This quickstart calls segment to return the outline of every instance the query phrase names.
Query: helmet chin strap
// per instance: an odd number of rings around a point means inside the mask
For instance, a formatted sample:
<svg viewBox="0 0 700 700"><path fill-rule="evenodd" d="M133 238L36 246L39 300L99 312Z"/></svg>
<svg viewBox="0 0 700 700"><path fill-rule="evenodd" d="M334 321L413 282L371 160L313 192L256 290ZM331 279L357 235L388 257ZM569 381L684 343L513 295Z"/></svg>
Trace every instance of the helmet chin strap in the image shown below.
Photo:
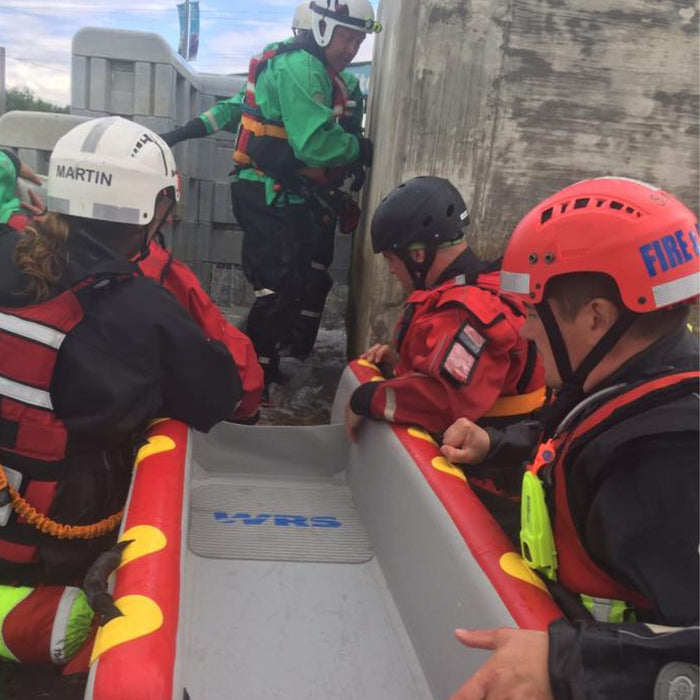
<svg viewBox="0 0 700 700"><path fill-rule="evenodd" d="M397 257L402 261L410 277L415 289L422 290L426 288L426 280L428 273L434 262L437 252L438 244L426 244L424 249L425 255L423 262L417 262L412 258L410 249L404 249L396 252Z"/></svg>
<svg viewBox="0 0 700 700"><path fill-rule="evenodd" d="M585 393L583 387L591 372L611 350L633 323L638 315L625 308L605 334L583 359L577 368L573 371L569 354L558 324L548 301L544 300L535 305L538 314L542 320L562 383L561 388L558 393L559 401L563 404L562 410L569 412L567 407L572 407L582 399Z"/></svg>

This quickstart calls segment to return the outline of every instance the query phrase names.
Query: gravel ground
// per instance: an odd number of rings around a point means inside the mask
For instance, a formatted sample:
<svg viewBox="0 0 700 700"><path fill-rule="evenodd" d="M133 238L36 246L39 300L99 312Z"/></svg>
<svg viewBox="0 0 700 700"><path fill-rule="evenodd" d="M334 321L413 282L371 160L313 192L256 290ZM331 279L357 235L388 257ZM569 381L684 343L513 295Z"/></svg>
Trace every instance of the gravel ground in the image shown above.
<svg viewBox="0 0 700 700"><path fill-rule="evenodd" d="M345 364L345 333L341 330L321 330L313 355L302 363L291 358L283 358L280 370L289 377L285 384L273 385L271 393L275 406L263 409L260 423L264 425L308 425L328 423L335 389ZM0 700L82 700L85 686L85 677L62 678L54 668L29 667L0 662Z"/></svg>

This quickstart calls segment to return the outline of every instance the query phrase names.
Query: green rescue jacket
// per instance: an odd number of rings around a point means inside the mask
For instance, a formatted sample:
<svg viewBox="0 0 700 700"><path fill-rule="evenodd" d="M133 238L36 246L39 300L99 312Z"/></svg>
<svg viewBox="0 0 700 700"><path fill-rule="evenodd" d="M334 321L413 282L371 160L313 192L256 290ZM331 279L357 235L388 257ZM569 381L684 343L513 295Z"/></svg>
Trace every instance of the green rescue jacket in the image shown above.
<svg viewBox="0 0 700 700"><path fill-rule="evenodd" d="M323 63L304 49L277 55L269 61L258 77L255 88L256 101L265 119L282 122L286 131L288 140L296 158L312 168L341 166L352 162L357 159L359 152L358 136L346 131L336 122L333 111L332 81ZM267 204L279 199L274 189L276 182L272 177L261 173L252 168L243 168L237 175L238 179L261 182L265 185ZM361 129L361 121L362 97L357 79L352 75L352 84L347 86L350 98L356 101L357 126ZM283 203L295 203L304 201L302 197L290 192ZM344 71L342 78L346 79L349 74Z"/></svg>

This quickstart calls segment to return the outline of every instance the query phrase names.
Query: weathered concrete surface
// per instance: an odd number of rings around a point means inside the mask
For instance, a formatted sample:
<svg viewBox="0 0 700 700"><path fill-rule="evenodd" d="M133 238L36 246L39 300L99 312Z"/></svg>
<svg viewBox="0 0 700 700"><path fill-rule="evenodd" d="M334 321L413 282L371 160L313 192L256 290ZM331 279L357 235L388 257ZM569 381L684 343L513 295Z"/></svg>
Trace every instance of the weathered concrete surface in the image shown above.
<svg viewBox="0 0 700 700"><path fill-rule="evenodd" d="M679 195L692 207L698 207L698 5L693 0L628 0L623 5L605 0L382 0L379 15L385 29L376 40L368 121L375 148L375 163L364 201L364 235L356 240L353 262L353 301L349 323L351 349L357 352L375 340L389 338L401 294L387 274L380 257L372 255L369 242L369 216L384 195L401 182L420 173L447 176L460 188L471 210L470 240L479 254L490 259L501 254L510 229L540 199L567 184L593 175L616 174L652 181Z"/></svg>

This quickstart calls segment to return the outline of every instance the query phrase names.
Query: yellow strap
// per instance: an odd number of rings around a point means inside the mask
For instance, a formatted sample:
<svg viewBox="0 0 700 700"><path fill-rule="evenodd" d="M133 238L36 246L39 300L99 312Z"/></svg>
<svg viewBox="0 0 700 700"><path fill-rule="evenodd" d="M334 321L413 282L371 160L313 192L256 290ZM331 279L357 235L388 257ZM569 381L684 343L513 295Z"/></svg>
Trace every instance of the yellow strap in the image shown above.
<svg viewBox="0 0 700 700"><path fill-rule="evenodd" d="M487 412L484 413L482 417L502 417L522 415L528 414L539 408L544 404L546 396L545 386L527 394L500 397Z"/></svg>
<svg viewBox="0 0 700 700"><path fill-rule="evenodd" d="M258 137L263 136L269 136L287 140L287 135L286 130L280 126L262 122L254 119L248 115L244 114L241 118L241 127L248 130Z"/></svg>
<svg viewBox="0 0 700 700"><path fill-rule="evenodd" d="M45 515L39 512L20 495L8 482L6 474L2 464L0 464L0 491L7 489L11 500L12 506L16 513L36 529L41 532L62 539L94 539L102 536L114 530L119 524L123 515L123 509L116 513L96 523L88 525L70 525L62 524L52 520Z"/></svg>

